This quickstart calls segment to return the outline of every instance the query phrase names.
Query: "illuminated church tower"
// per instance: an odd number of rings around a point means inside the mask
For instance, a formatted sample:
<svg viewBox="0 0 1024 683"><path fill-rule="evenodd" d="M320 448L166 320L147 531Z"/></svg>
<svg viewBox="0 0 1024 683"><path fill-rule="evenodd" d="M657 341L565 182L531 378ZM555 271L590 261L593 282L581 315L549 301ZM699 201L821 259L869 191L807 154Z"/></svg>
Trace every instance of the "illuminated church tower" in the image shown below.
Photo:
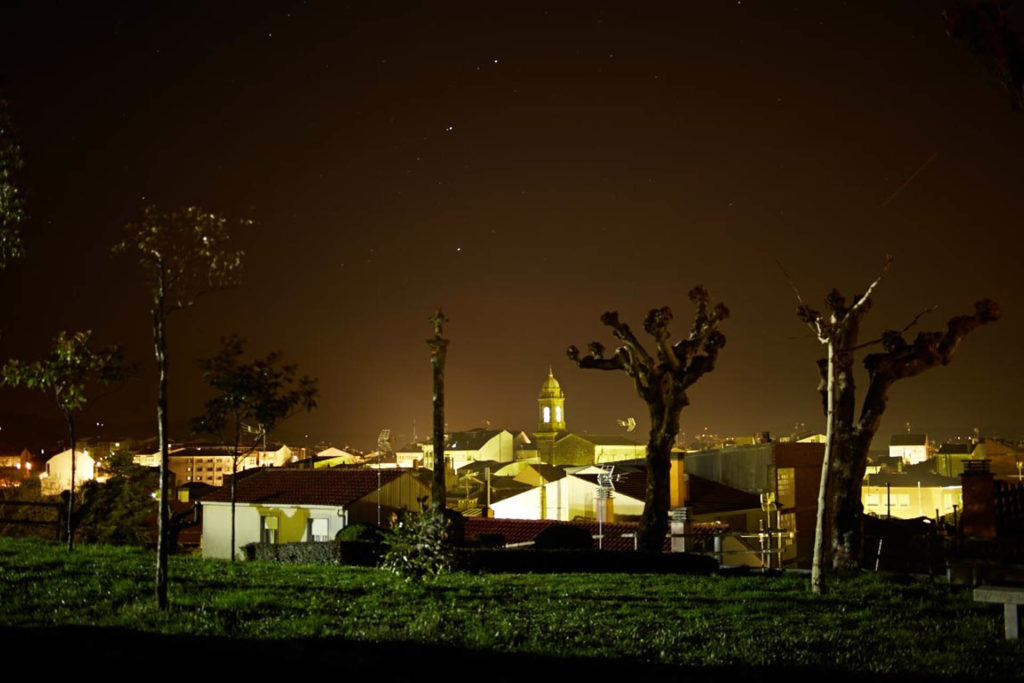
<svg viewBox="0 0 1024 683"><path fill-rule="evenodd" d="M549 373L542 386L538 399L539 418L537 431L534 435L540 460L545 463L551 464L553 460L555 440L559 432L565 430L564 395L559 383L554 377L549 367Z"/></svg>
<svg viewBox="0 0 1024 683"><path fill-rule="evenodd" d="M538 398L539 414L539 420L538 433L550 433L562 431L566 429L564 410L565 397L559 383L549 367L549 374L543 384Z"/></svg>

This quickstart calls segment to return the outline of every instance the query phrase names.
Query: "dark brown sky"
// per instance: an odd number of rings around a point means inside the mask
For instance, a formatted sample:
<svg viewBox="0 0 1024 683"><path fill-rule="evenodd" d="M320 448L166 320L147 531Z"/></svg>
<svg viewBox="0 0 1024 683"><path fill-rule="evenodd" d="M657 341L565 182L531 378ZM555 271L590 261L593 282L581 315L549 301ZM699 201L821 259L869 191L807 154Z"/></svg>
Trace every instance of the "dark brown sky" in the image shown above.
<svg viewBox="0 0 1024 683"><path fill-rule="evenodd" d="M614 307L638 329L646 309L668 304L684 332L690 312L686 291L701 282L732 309L719 368L693 388L682 429L734 435L823 425L815 389L818 346L795 317L793 294L775 262L782 261L808 299L818 300L834 285L853 295L876 276L887 252L897 259L866 323L867 336L904 324L927 305L941 306L921 326L935 329L985 295L1001 302L1004 319L969 336L953 364L895 386L880 437L911 427L941 437L970 431L1016 437L1022 432L1020 231L1024 214L1024 117L972 56L945 35L939 4L924 2L711 2L707 3L306 3L6 3L0 11L0 84L21 130L32 219L25 229L29 258L0 275L0 357L36 358L60 329L90 328L105 343L121 343L146 372L87 416L111 424L149 420L155 387L144 294L134 263L107 255L122 226L150 202L169 207L191 203L258 223L237 238L249 253L243 286L171 317L172 421L195 415L204 397L194 359L214 352L219 336L239 332L255 354L279 349L322 382L321 408L284 426L283 435L369 447L384 426L401 442L430 430L429 316L439 302L449 315L448 420L451 430L483 425L535 428L537 392L550 364L566 389L569 429L612 433L626 416L648 421L625 375L577 370L564 356L568 343L612 342L598 316ZM42 399L4 389L0 413L50 413Z"/></svg>

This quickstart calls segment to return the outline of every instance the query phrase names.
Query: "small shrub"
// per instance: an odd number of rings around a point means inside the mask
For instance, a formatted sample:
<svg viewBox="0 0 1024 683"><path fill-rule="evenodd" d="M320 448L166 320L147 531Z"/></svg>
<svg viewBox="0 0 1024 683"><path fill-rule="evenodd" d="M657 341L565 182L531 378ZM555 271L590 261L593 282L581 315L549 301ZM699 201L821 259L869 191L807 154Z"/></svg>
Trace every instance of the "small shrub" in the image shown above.
<svg viewBox="0 0 1024 683"><path fill-rule="evenodd" d="M355 541L377 543L382 541L384 536L383 532L378 526L362 523L355 523L347 526L337 533L335 540L340 542Z"/></svg>
<svg viewBox="0 0 1024 683"><path fill-rule="evenodd" d="M387 549L382 563L382 567L408 580L418 580L448 572L452 567L454 555L448 539L448 530L445 518L428 509L421 512L405 511L399 516L391 530L385 536L383 542Z"/></svg>

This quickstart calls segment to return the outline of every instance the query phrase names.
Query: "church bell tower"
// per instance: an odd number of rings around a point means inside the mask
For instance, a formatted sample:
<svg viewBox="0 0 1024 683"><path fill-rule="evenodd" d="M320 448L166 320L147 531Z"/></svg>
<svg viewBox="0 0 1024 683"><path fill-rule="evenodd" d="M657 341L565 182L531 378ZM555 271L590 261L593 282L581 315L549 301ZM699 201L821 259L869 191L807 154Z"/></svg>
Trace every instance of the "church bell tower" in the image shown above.
<svg viewBox="0 0 1024 683"><path fill-rule="evenodd" d="M558 381L554 377L552 371L549 367L549 373L542 386L538 399L539 414L538 433L555 433L566 429L564 409L565 397Z"/></svg>

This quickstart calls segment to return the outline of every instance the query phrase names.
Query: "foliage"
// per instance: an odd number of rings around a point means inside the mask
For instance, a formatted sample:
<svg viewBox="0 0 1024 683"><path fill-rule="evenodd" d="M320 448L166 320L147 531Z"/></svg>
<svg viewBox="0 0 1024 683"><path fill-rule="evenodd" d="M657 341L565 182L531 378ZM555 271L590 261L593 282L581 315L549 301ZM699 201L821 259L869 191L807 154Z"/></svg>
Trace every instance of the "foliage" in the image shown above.
<svg viewBox="0 0 1024 683"><path fill-rule="evenodd" d="M125 365L120 347L112 346L101 349L92 349L89 345L91 331L82 331L71 334L61 331L56 338L52 350L44 360L29 363L17 360L9 360L4 366L2 371L4 384L42 390L52 395L64 415L81 411L86 402L86 390L88 385L95 382L106 384L122 380L131 369Z"/></svg>
<svg viewBox="0 0 1024 683"><path fill-rule="evenodd" d="M453 550L448 538L448 525L444 515L435 511L431 508L419 512L403 511L395 521L394 525L384 537L383 542L387 549L382 564L383 568L407 580L421 580L427 577L434 577L450 571L453 563Z"/></svg>
<svg viewBox="0 0 1024 683"><path fill-rule="evenodd" d="M146 288L153 294L154 312L165 314L191 306L197 298L210 291L229 287L237 284L244 252L229 249L230 237L226 218L196 206L192 206L165 212L151 205L145 208L142 221L126 225L127 236L113 248L114 253L132 253L137 256L144 275Z"/></svg>
<svg viewBox="0 0 1024 683"><path fill-rule="evenodd" d="M66 421L71 450L71 484L67 505L67 539L69 551L73 549L74 535L75 474L76 452L75 414L83 409L86 402L86 390L96 383L108 384L122 379L133 370L125 365L120 348L115 346L94 350L89 345L90 331L77 332L70 335L62 330L55 340L53 348L45 360L28 363L17 360L10 360L3 366L2 379L4 384L42 390L52 395Z"/></svg>
<svg viewBox="0 0 1024 683"><path fill-rule="evenodd" d="M318 392L315 379L305 376L297 377L297 365L279 365L282 356L281 352L272 352L262 359L243 361L244 340L235 335L222 338L222 350L214 356L200 361L204 381L218 393L206 403L206 415L193 419L193 429L198 432L217 434L227 441L234 443L236 456L255 448L256 440L243 453L239 453L239 440L246 425L258 426L256 438L266 435L280 422L300 410L309 411L316 407Z"/></svg>
<svg viewBox="0 0 1024 683"><path fill-rule="evenodd" d="M371 542L375 543L383 540L384 535L381 529L374 525L362 523L354 523L345 527L337 533L335 540L341 542Z"/></svg>
<svg viewBox="0 0 1024 683"><path fill-rule="evenodd" d="M307 666L365 663L391 679L421 677L427 653L453 652L511 678L543 663L545 671L628 671L629 679L768 680L811 673L835 680L1017 680L1024 669L1024 648L1003 639L1001 606L973 602L970 587L915 581L894 582L883 576L865 574L839 583L823 598L808 594L804 576L746 577L628 574L446 574L423 586L411 585L382 570L345 567L228 563L172 556L174 612L163 614L147 608L146 582L151 580L152 552L130 547L83 545L77 553L64 555L54 543L0 538L0 620L10 652L20 652L10 641L22 633L34 652L52 648L52 639L39 636L78 627L66 644L89 656L104 659L129 652L140 661L167 651L188 651L190 659L224 662L224 652L232 652L232 667L303 661Z"/></svg>
<svg viewBox="0 0 1024 683"><path fill-rule="evenodd" d="M4 268L8 262L23 255L22 243L18 227L25 219L24 198L18 184L18 178L23 166L22 154L8 109L7 102L0 97L0 269Z"/></svg>
<svg viewBox="0 0 1024 683"><path fill-rule="evenodd" d="M82 503L78 515L77 534L80 541L114 544L148 545L156 540L150 523L158 512L154 495L159 486L158 473L152 468L142 467L132 463L130 454L120 453L108 457L103 468L112 476L104 482L90 481L84 484L81 495Z"/></svg>

